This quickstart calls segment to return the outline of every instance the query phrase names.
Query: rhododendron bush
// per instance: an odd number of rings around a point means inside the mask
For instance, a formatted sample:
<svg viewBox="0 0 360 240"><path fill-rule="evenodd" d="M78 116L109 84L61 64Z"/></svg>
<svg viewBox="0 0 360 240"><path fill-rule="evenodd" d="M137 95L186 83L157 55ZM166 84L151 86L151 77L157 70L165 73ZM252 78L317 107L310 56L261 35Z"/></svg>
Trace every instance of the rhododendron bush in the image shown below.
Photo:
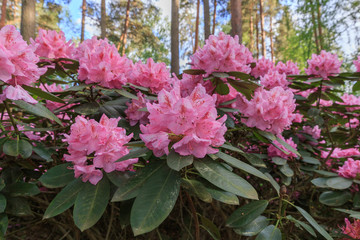
<svg viewBox="0 0 360 240"><path fill-rule="evenodd" d="M106 39L91 38L77 45L66 40L62 32L40 30L38 36L27 44L14 26L5 26L0 32L0 157L0 231L3 236L8 237L29 222L50 225L64 235L70 234L79 239L80 234L96 235L98 239L128 239L141 235L146 239L240 239L320 239L360 239L360 195L359 191L360 177L360 96L360 72L342 72L341 61L336 54L323 51L318 55L313 53L306 69L300 69L291 61L274 63L266 58L255 59L246 47L238 43L238 38L221 33L211 37L190 59L191 67L178 76L172 75L165 64L149 59L145 62L134 62L125 56L120 56L115 46ZM359 70L359 60L354 60L354 69ZM344 92L344 85L352 87L352 91ZM69 223L74 230L63 228Z"/></svg>

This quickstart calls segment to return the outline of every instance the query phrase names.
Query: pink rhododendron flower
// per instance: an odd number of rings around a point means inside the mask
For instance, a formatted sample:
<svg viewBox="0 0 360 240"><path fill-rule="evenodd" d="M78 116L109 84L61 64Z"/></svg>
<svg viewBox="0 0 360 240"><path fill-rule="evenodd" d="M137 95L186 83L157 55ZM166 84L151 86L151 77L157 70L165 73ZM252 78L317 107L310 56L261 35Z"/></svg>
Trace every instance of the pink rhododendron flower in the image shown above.
<svg viewBox="0 0 360 240"><path fill-rule="evenodd" d="M289 90L285 90L280 87L276 87L270 90L267 90L261 87L256 90L252 99L246 103L246 107L240 109L244 117L248 117L242 120L247 126L252 127L256 127L261 130L271 132L275 134L279 134L287 127L291 125L293 120L295 117L294 111L296 107L293 93Z"/></svg>
<svg viewBox="0 0 360 240"><path fill-rule="evenodd" d="M316 140L320 138L321 136L321 130L318 125L317 125L313 127L309 126L303 126L303 131L307 134L311 136L312 136L312 138L316 139Z"/></svg>
<svg viewBox="0 0 360 240"><path fill-rule="evenodd" d="M18 85L29 85L31 84L40 78L40 76L46 72L46 68L40 68L36 65L39 61L39 59L34 53L31 47L25 42L20 34L13 25L7 25L0 30L0 62L1 66L0 73L0 81L2 81L13 86Z"/></svg>
<svg viewBox="0 0 360 240"><path fill-rule="evenodd" d="M276 70L281 74L292 75L298 75L300 72L298 66L297 68L297 63L295 63L290 60L286 62L286 64L281 61L278 62L276 66Z"/></svg>
<svg viewBox="0 0 360 240"><path fill-rule="evenodd" d="M345 219L345 224L347 224L343 227L341 229L343 233L349 236L353 239L360 239L360 220L357 219L356 218L352 224L346 217Z"/></svg>
<svg viewBox="0 0 360 240"><path fill-rule="evenodd" d="M0 95L0 100L4 101L5 99L16 100L22 100L29 103L34 104L39 103L33 97L29 95L27 91L23 89L20 85L15 85L15 87L14 87L10 85L8 86L7 86L3 92L4 93Z"/></svg>
<svg viewBox="0 0 360 240"><path fill-rule="evenodd" d="M145 142L146 146L154 152L154 155L159 157L165 154L169 154L169 144L173 143L172 148L181 155L193 155L198 158L202 158L207 154L218 153L218 149L211 148L220 146L225 142L224 135L226 128L224 124L227 116L217 119L217 112L215 107L216 97L212 97L206 93L205 88L199 84L189 96L182 98L180 94L180 83L175 83L174 88L169 92L165 90L160 91L158 98L159 103L147 103L147 107L149 112L149 124L140 126L141 130L140 138Z"/></svg>
<svg viewBox="0 0 360 240"><path fill-rule="evenodd" d="M182 79L180 80L179 81L181 89L181 96L184 97L189 96L198 84L204 85L202 86L205 87L207 94L212 95L215 89L215 86L210 82L212 81L204 81L202 75L192 75L183 73Z"/></svg>
<svg viewBox="0 0 360 240"><path fill-rule="evenodd" d="M338 104L343 105L359 105L359 107L346 107L346 110L350 112L352 111L359 110L360 108L360 96L358 97L354 95L345 93L341 98L344 101L342 102L337 102Z"/></svg>
<svg viewBox="0 0 360 240"><path fill-rule="evenodd" d="M143 111L139 111L139 109L144 108L146 108L146 103L150 102L149 100L145 99L145 95L140 92L137 93L138 100L135 99L131 100L131 103L127 102L126 105L129 107L125 110L125 114L126 114L131 126L132 126L136 125L139 121L140 124L147 124L148 122L148 118L149 112Z"/></svg>
<svg viewBox="0 0 360 240"><path fill-rule="evenodd" d="M207 74L211 74L213 72L222 72L237 71L246 73L250 73L251 69L249 64L253 61L252 55L250 51L243 45L239 44L238 36L232 37L222 32L220 32L218 36L211 35L206 41L205 45L197 50L194 55L190 57L193 70L194 69L200 69L204 70Z"/></svg>
<svg viewBox="0 0 360 240"><path fill-rule="evenodd" d="M97 83L104 87L111 88L115 88L119 89L128 82L128 80L133 69L133 63L125 56L121 57L118 52L115 46L108 43L107 39L104 40L93 37L92 39L88 39L81 43L74 56L79 59L79 80L83 80L86 84Z"/></svg>
<svg viewBox="0 0 360 240"><path fill-rule="evenodd" d="M105 172L120 171L128 170L132 164L136 163L139 159L131 159L117 163L116 161L129 153L129 149L123 145L129 142L133 135L126 136L126 130L117 126L119 119L109 118L103 115L98 123L94 119L88 120L80 116L76 117L76 121L71 127L71 131L70 135L65 135L65 141L69 144L68 149L69 155L65 154L64 159L69 162L74 162L75 177L83 176L81 180L85 182L89 180L92 184L96 184L103 177L100 169L104 169ZM93 154L94 157L88 157Z"/></svg>
<svg viewBox="0 0 360 240"><path fill-rule="evenodd" d="M350 128L355 128L359 126L360 124L360 122L358 118L351 118L349 122L345 124L345 127Z"/></svg>
<svg viewBox="0 0 360 240"><path fill-rule="evenodd" d="M279 147L285 151L289 153L290 154L287 154L280 150L275 147L276 146L270 145L268 148L268 156L271 157L280 157L284 159L288 159L292 157L297 157L297 155L288 150L282 144L275 140L274 143L275 144ZM297 145L293 142L292 138L286 139L286 140L280 135L279 137L295 149L297 149Z"/></svg>
<svg viewBox="0 0 360 240"><path fill-rule="evenodd" d="M357 60L354 60L353 63L354 64L356 68L356 72L360 72L360 56L358 56Z"/></svg>
<svg viewBox="0 0 360 240"><path fill-rule="evenodd" d="M140 61L135 64L130 80L131 83L135 85L149 88L153 93L157 93L163 89L170 90L172 81L171 83L170 73L168 69L166 68L166 64L162 62L160 63L155 63L150 57L145 64Z"/></svg>
<svg viewBox="0 0 360 240"><path fill-rule="evenodd" d="M61 30L58 34L55 30L48 30L40 29L38 35L35 40L31 39L31 46L34 50L37 55L41 57L49 58L53 59L62 58L72 58L73 53L75 49L74 45L73 45L72 41L66 41L65 35Z"/></svg>
<svg viewBox="0 0 360 240"><path fill-rule="evenodd" d="M303 120L304 116L302 114L298 113L294 113L294 115L293 122L297 123L301 123Z"/></svg>
<svg viewBox="0 0 360 240"><path fill-rule="evenodd" d="M311 75L313 75L321 77L324 79L328 79L328 76L331 76L340 72L340 68L343 61L339 61L338 57L336 54L332 54L322 50L320 54L321 55L312 54L312 58L308 60L307 61L309 66L305 70L306 74Z"/></svg>
<svg viewBox="0 0 360 240"><path fill-rule="evenodd" d="M274 70L275 69L275 65L274 64L271 60L263 58L257 60L256 65L251 71L251 75L252 75L256 78L263 76L269 72L270 70Z"/></svg>
<svg viewBox="0 0 360 240"><path fill-rule="evenodd" d="M322 106L329 107L327 106L332 106L333 102L332 100L328 100L320 99L320 103L318 103Z"/></svg>
<svg viewBox="0 0 360 240"><path fill-rule="evenodd" d="M360 152L358 148L349 148L347 149L335 148L330 157L333 158L344 158L356 156L360 156ZM326 158L328 154L328 152L326 151L322 151L321 153L321 157L324 158Z"/></svg>
<svg viewBox="0 0 360 240"><path fill-rule="evenodd" d="M339 167L338 172L339 175L346 178L358 178L356 177L360 176L360 160L355 160L351 158L348 158L348 160L344 162L343 166Z"/></svg>
<svg viewBox="0 0 360 240"><path fill-rule="evenodd" d="M271 69L263 76L260 76L260 82L265 88L269 88L270 89L278 86L280 87L287 88L290 83L286 78L286 74L281 74L275 70Z"/></svg>

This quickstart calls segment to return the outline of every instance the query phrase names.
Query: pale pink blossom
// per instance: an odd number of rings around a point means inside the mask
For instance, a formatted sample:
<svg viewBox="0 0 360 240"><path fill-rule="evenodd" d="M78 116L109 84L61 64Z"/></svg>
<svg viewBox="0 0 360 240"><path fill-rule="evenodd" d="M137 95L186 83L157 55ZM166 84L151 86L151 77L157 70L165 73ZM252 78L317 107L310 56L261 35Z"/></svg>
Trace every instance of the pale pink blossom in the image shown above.
<svg viewBox="0 0 360 240"><path fill-rule="evenodd" d="M315 127L307 126L303 126L303 129L304 133L305 133L309 135L313 137L312 138L316 139L316 140L320 138L321 136L321 130L318 125L313 126Z"/></svg>
<svg viewBox="0 0 360 240"><path fill-rule="evenodd" d="M271 69L263 76L260 76L260 83L266 88L270 89L278 86L286 89L290 83L286 78L286 74L285 73L281 74L278 71Z"/></svg>
<svg viewBox="0 0 360 240"><path fill-rule="evenodd" d="M125 110L125 113L130 124L132 126L136 125L138 123L143 124L147 124L148 122L148 118L149 112L145 111L140 111L140 109L145 108L146 108L146 103L150 102L150 100L146 99L143 93L139 92L137 94L138 99L132 99L131 102L132 103L128 102L125 104L129 107Z"/></svg>
<svg viewBox="0 0 360 240"><path fill-rule="evenodd" d="M0 95L0 100L4 101L5 99L16 100L22 100L29 103L34 104L38 103L38 101L33 98L33 97L29 95L27 91L23 89L20 85L15 85L15 87L14 87L10 85L8 86L7 86L3 92L4 93Z"/></svg>
<svg viewBox="0 0 360 240"><path fill-rule="evenodd" d="M271 157L280 157L287 160L293 157L295 158L298 156L290 151L280 143L279 142L275 140L274 143L275 144L280 148L285 151L289 153L290 154L287 154L275 147L276 146L270 145L268 148L268 156ZM279 137L287 143L296 150L297 149L297 145L293 142L292 138L286 139L286 140L280 135Z"/></svg>
<svg viewBox="0 0 360 240"><path fill-rule="evenodd" d="M271 70L274 70L275 68L275 67L274 63L270 60L265 58L261 58L256 61L256 65L251 71L251 75L252 75L256 78L258 78L265 75L266 74Z"/></svg>
<svg viewBox="0 0 360 240"><path fill-rule="evenodd" d="M343 105L356 105L359 107L346 107L346 110L350 112L353 111L359 110L360 108L360 95L359 97L354 95L345 93L341 98L344 101L342 102L337 102L338 104Z"/></svg>
<svg viewBox="0 0 360 240"><path fill-rule="evenodd" d="M356 156L360 156L360 152L358 148L349 148L347 149L335 148L332 153L330 157L333 158L346 158ZM324 158L326 158L328 154L328 152L326 151L322 151L321 153L321 157Z"/></svg>
<svg viewBox="0 0 360 240"><path fill-rule="evenodd" d="M130 80L130 83L139 86L145 87L150 89L153 93L157 93L163 89L170 90L172 81L170 77L170 71L166 68L166 64L162 62L160 63L155 63L152 58L149 58L145 64L140 61L135 64L133 70Z"/></svg>
<svg viewBox="0 0 360 240"><path fill-rule="evenodd" d="M339 167L338 172L339 175L346 178L359 178L360 176L360 160L355 160L351 158L348 158L348 160L344 162L343 166Z"/></svg>
<svg viewBox="0 0 360 240"><path fill-rule="evenodd" d="M360 56L358 56L356 61L355 59L353 62L353 64L354 64L356 68L356 72L360 72Z"/></svg>
<svg viewBox="0 0 360 240"><path fill-rule="evenodd" d="M140 138L144 141L147 147L153 151L155 156L159 157L165 154L169 154L169 144L173 143L172 148L181 155L194 155L195 157L202 158L207 154L215 153L219 150L212 148L221 146L225 142L224 135L226 131L224 124L226 116L217 120L217 112L215 107L216 97L212 97L206 93L205 88L199 84L189 96L182 98L180 94L180 84L176 83L173 89L169 92L165 90L160 91L158 98L159 103L147 104L147 108L149 112L149 124L140 126L141 130Z"/></svg>
<svg viewBox="0 0 360 240"><path fill-rule="evenodd" d="M342 62L343 61L339 61L338 57L336 54L332 54L322 50L320 54L321 55L312 54L312 58L308 60L307 61L309 66L305 70L306 74L310 75L314 75L318 77L322 77L324 79L328 79L329 76L333 76L335 74L339 73Z"/></svg>
<svg viewBox="0 0 360 240"><path fill-rule="evenodd" d="M255 127L261 130L271 132L275 134L280 134L285 128L290 126L294 118L296 117L294 113L296 107L293 93L289 90L285 90L280 87L276 87L270 90L267 90L261 87L256 90L252 99L246 103L246 107L244 106L241 112L245 118L241 119L245 124L250 127Z"/></svg>
<svg viewBox="0 0 360 240"><path fill-rule="evenodd" d="M355 218L353 223L351 223L346 217L345 220L345 224L347 224L343 227L341 229L343 233L349 236L353 239L360 239L360 220L356 219Z"/></svg>
<svg viewBox="0 0 360 240"><path fill-rule="evenodd" d="M295 63L290 60L286 62L286 64L281 61L278 62L276 66L276 70L281 74L292 75L298 75L300 72L298 66L297 68L297 63Z"/></svg>
<svg viewBox="0 0 360 240"><path fill-rule="evenodd" d="M211 35L206 41L204 46L196 51L194 55L190 57L193 70L194 69L200 69L205 71L208 75L214 72L222 72L237 71L246 73L250 73L251 69L250 64L253 60L251 52L243 45L239 44L238 36L232 37L222 32L220 32L218 36Z"/></svg>

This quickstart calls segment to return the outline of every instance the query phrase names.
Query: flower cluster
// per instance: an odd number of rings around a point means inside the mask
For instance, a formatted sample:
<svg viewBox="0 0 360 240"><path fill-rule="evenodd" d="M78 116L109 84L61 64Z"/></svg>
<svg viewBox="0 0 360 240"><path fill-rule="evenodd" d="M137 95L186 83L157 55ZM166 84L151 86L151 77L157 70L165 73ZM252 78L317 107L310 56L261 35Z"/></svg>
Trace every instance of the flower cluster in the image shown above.
<svg viewBox="0 0 360 240"><path fill-rule="evenodd" d="M359 107L346 107L346 110L350 112L351 111L355 111L360 109L360 96L358 97L354 95L345 93L341 98L344 101L342 102L338 102L338 104L345 105L359 105Z"/></svg>
<svg viewBox="0 0 360 240"><path fill-rule="evenodd" d="M290 83L286 78L286 74L284 73L279 73L278 71L271 69L263 76L260 76L260 83L265 87L271 89L278 86L280 87L287 88Z"/></svg>
<svg viewBox="0 0 360 240"><path fill-rule="evenodd" d="M320 54L321 55L312 54L312 58L307 61L309 66L305 70L306 74L311 75L313 75L321 77L324 79L328 79L328 77L338 73L340 72L340 68L343 61L339 61L338 57L336 54L332 54L322 50Z"/></svg>
<svg viewBox="0 0 360 240"><path fill-rule="evenodd" d="M138 99L134 99L130 102L132 103L128 102L125 104L129 107L125 110L125 113L130 124L132 126L136 125L139 121L140 124L146 124L148 123L148 119L149 113L145 111L139 111L140 109L145 108L146 108L146 103L150 102L149 100L145 99L145 95L138 91L137 95Z"/></svg>
<svg viewBox="0 0 360 240"><path fill-rule="evenodd" d="M34 50L35 54L41 57L49 58L53 59L62 58L72 58L75 48L72 41L66 41L65 35L61 30L58 34L55 30L48 30L40 29L38 35L35 40L31 39L31 45Z"/></svg>
<svg viewBox="0 0 360 240"><path fill-rule="evenodd" d="M312 136L312 138L316 139L316 140L320 138L321 136L321 130L318 125L317 125L313 127L309 126L303 126L303 129L304 133L308 134L308 135Z"/></svg>
<svg viewBox="0 0 360 240"><path fill-rule="evenodd" d="M346 217L345 220L345 224L347 225L341 228L343 233L349 236L353 239L360 239L360 220L357 219L356 218L352 224Z"/></svg>
<svg viewBox="0 0 360 240"><path fill-rule="evenodd" d="M356 178L359 176L360 172L360 160L355 160L351 158L348 158L347 161L344 162L343 166L339 167L338 172L339 175L346 178Z"/></svg>
<svg viewBox="0 0 360 240"><path fill-rule="evenodd" d="M205 88L199 84L189 96L182 98L180 92L180 87L179 83L175 83L173 89L169 92L165 90L160 91L158 98L159 103L147 104L147 108L149 112L149 124L140 126L141 130L140 138L144 141L147 147L153 151L155 156L161 156L165 154L169 154L169 148L172 148L181 155L194 155L195 157L202 158L207 154L212 154L219 151L211 147L219 147L225 142L224 135L226 128L224 124L227 116L217 119L217 112L215 106L216 97L212 97L206 94Z"/></svg>
<svg viewBox="0 0 360 240"><path fill-rule="evenodd" d="M171 83L170 72L166 67L166 63L155 63L150 57L145 64L140 61L135 64L131 77L129 81L135 85L149 88L153 93L157 93L163 89L170 90L171 88Z"/></svg>
<svg viewBox="0 0 360 240"><path fill-rule="evenodd" d="M270 60L265 58L261 58L256 61L256 65L251 71L251 75L252 75L256 78L263 76L269 72L270 70L275 69L274 63Z"/></svg>
<svg viewBox="0 0 360 240"><path fill-rule="evenodd" d="M258 129L274 133L275 134L279 134L287 127L291 125L293 120L295 117L294 111L296 107L293 93L289 90L285 90L280 87L276 87L270 90L267 90L262 87L256 90L253 97L250 101L243 99L245 104L241 111L244 117L243 121L247 126L252 127L257 127Z"/></svg>
<svg viewBox="0 0 360 240"><path fill-rule="evenodd" d="M91 39L86 40L76 49L75 57L79 59L79 74L78 78L88 84L97 83L104 87L111 88L115 88L119 89L128 82L128 80L133 69L133 63L125 56L121 57L118 52L115 46L108 43L107 39L98 39L94 37Z"/></svg>
<svg viewBox="0 0 360 240"><path fill-rule="evenodd" d="M298 75L300 72L298 66L297 68L297 63L295 63L289 60L289 61L286 62L286 64L281 61L278 62L276 66L276 70L281 74L292 75Z"/></svg>
<svg viewBox="0 0 360 240"><path fill-rule="evenodd" d="M88 120L81 116L76 117L76 121L71 127L71 131L70 135L65 135L65 141L69 144L68 149L69 155L65 154L64 159L69 162L74 162L75 177L78 177L82 176L82 181L89 181L95 185L102 179L102 171L99 169L104 169L105 172L120 171L124 171L130 169L132 164L136 163L139 159L130 159L125 161L117 162L115 161L129 153L129 149L123 145L129 142L133 135L126 136L126 130L117 126L119 119L109 118L103 115L98 123L94 119Z"/></svg>
<svg viewBox="0 0 360 240"><path fill-rule="evenodd" d="M287 160L292 157L297 157L297 155L291 152L280 143L279 142L275 140L274 143L276 145L280 148L285 151L285 152L282 151L275 147L276 146L270 145L268 148L268 156L271 157L280 157ZM292 138L290 138L286 140L281 136L278 136L296 150L297 149L297 145L293 142ZM288 154L284 153L287 152L290 154Z"/></svg>
<svg viewBox="0 0 360 240"><path fill-rule="evenodd" d="M203 48L199 48L191 58L192 69L200 69L204 70L207 74L211 74L213 72L219 72L238 71L246 73L250 73L251 69L249 64L253 61L252 55L250 51L243 45L239 44L238 36L232 37L222 32L220 32L218 36L211 36L207 39L205 44Z"/></svg>

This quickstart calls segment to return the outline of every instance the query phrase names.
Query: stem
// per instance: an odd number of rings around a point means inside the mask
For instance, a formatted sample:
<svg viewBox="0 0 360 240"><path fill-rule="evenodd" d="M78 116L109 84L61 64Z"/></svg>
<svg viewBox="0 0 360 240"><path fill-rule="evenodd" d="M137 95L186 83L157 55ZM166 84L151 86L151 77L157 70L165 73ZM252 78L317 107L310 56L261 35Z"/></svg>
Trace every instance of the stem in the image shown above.
<svg viewBox="0 0 360 240"><path fill-rule="evenodd" d="M195 238L196 240L200 240L200 239L199 222L197 217L196 210L194 206L193 202L190 196L186 191L185 193L188 199L193 216L195 225Z"/></svg>
<svg viewBox="0 0 360 240"><path fill-rule="evenodd" d="M12 113L8 105L7 101L5 101L3 102L6 109L10 118L12 124L17 135L19 135L19 132L16 124L14 119L12 115Z"/></svg>
<svg viewBox="0 0 360 240"><path fill-rule="evenodd" d="M322 86L323 80L321 80L319 90L318 89L319 94L318 99L317 106L318 110L320 107L320 103L322 90Z"/></svg>
<svg viewBox="0 0 360 240"><path fill-rule="evenodd" d="M108 240L110 236L111 230L112 225L114 216L114 203L112 203L111 206L111 212L110 216L109 225L107 230L106 237L105 239Z"/></svg>

